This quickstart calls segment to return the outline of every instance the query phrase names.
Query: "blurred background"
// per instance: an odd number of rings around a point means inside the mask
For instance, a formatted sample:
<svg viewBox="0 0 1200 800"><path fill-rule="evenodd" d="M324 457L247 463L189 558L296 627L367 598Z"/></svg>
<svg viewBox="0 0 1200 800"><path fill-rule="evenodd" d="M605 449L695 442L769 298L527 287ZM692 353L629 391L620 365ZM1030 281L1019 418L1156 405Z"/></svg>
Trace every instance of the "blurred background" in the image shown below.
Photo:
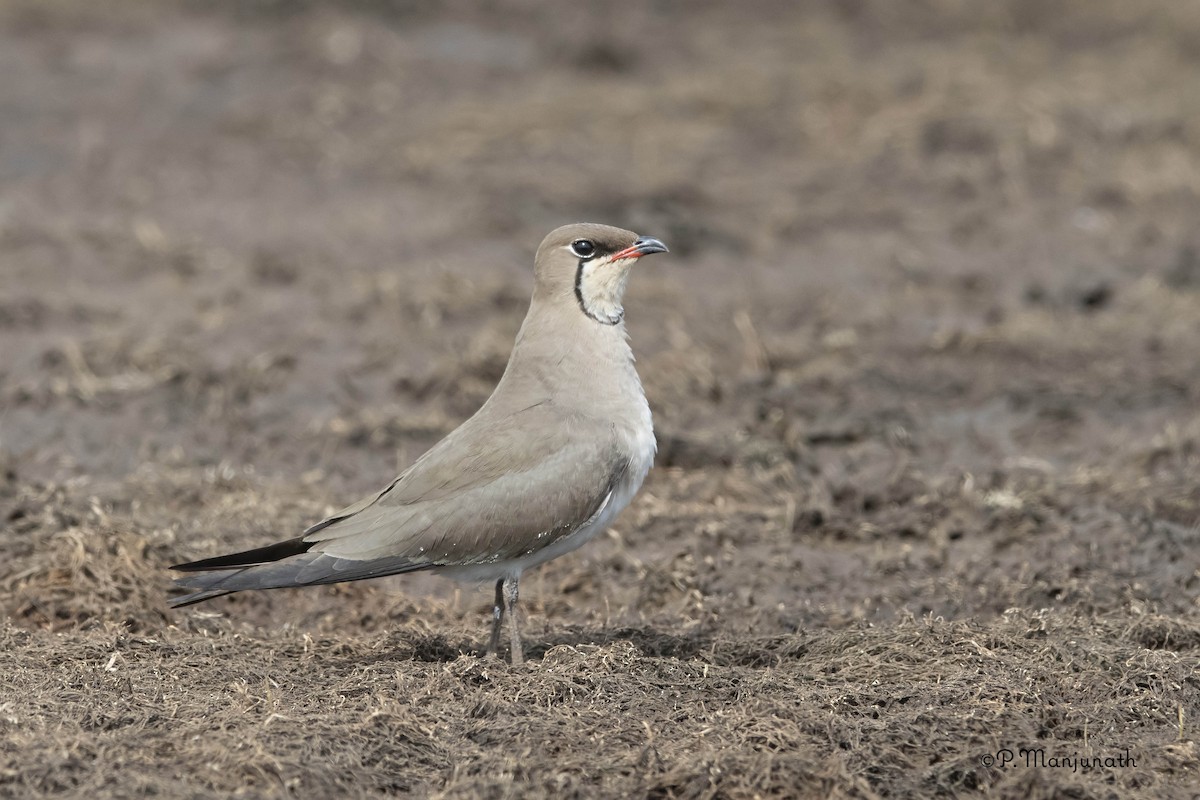
<svg viewBox="0 0 1200 800"><path fill-rule="evenodd" d="M481 643L490 595L420 578L221 599L198 612L167 613L168 564L278 540L379 486L479 407L500 375L530 295L532 254L545 232L565 222L604 221L664 239L673 255L639 264L627 297L627 324L656 420L660 455L643 493L608 536L529 579L532 653L630 628L691 643L773 636L825 636L927 616L1005 629L1006 611L1062 614L1065 642L1107 620L1120 647L1197 647L1200 427L1200 6L1173 0L840 0L551 4L529 0L2 1L0 8L0 601L11 630L70 633L80 647L117 629L192 646L197 637L243 633L250 648L291 626L354 647L377 633L447 661Z"/></svg>

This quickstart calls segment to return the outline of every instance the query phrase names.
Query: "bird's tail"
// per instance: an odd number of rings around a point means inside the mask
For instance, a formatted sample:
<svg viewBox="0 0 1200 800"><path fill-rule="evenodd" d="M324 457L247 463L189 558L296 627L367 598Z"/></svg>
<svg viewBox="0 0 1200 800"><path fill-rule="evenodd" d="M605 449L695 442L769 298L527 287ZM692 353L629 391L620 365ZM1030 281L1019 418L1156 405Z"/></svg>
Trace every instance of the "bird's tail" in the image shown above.
<svg viewBox="0 0 1200 800"><path fill-rule="evenodd" d="M204 591L199 591L177 597L171 598L168 605L172 608L178 608L202 602L206 600L225 595L234 593L234 590L208 590ZM193 587L184 587L182 580L178 580L174 583L182 588L195 588Z"/></svg>
<svg viewBox="0 0 1200 800"><path fill-rule="evenodd" d="M172 566L174 570L189 573L175 581L176 586L193 591L170 600L171 607L177 608L243 590L298 587L360 580L433 568L439 564L422 561L413 561L400 556L361 560L347 559L309 550L315 543L298 538L255 549Z"/></svg>
<svg viewBox="0 0 1200 800"><path fill-rule="evenodd" d="M238 591L242 588L269 588L243 585L234 588L228 585L246 584L245 579L238 581L232 580L253 568L306 553L313 544L300 537L266 546L196 561L173 565L172 570L188 573L206 573L185 576L176 580L175 585L181 588L196 590L191 593L170 599L170 607L177 608L201 602Z"/></svg>

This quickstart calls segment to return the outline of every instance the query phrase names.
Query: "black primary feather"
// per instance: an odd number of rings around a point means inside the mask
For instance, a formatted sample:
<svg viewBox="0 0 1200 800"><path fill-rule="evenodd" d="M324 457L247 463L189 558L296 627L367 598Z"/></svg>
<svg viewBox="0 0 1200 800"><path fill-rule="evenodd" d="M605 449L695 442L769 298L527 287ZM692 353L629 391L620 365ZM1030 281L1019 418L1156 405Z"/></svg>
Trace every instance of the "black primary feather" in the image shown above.
<svg viewBox="0 0 1200 800"><path fill-rule="evenodd" d="M171 569L184 572L194 572L238 569L277 561L307 552L312 546L313 542L307 542L301 537L258 548L177 565L173 565Z"/></svg>

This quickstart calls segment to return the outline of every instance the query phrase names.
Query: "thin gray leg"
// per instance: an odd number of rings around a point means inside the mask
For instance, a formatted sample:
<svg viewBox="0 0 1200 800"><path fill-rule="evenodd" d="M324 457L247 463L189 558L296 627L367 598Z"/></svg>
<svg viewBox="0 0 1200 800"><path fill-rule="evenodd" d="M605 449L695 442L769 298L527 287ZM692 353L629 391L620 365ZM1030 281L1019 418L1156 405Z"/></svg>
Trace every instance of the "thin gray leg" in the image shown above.
<svg viewBox="0 0 1200 800"><path fill-rule="evenodd" d="M503 579L503 592L509 623L511 654L511 662L514 666L523 664L523 650L519 628L518 598L519 594L517 577Z"/></svg>
<svg viewBox="0 0 1200 800"><path fill-rule="evenodd" d="M495 656L498 652L501 628L504 616L505 595L503 589L505 580L501 579L496 582L493 612L493 621L490 640L484 657Z"/></svg>

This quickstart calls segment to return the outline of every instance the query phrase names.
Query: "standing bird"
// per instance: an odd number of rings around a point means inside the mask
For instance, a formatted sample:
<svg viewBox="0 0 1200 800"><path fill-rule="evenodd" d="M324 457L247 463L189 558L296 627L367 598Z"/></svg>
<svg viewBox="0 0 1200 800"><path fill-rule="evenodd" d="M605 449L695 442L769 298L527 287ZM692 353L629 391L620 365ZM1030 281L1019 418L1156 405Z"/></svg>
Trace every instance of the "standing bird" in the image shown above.
<svg viewBox="0 0 1200 800"><path fill-rule="evenodd" d="M416 461L384 489L308 528L300 537L264 547L174 566L187 574L175 583L193 591L172 601L175 608L237 591L318 585L427 570L465 581L495 581L493 624L487 654L497 653L503 619L508 616L512 664L524 662L518 617L518 587L522 572L578 548L606 528L639 490L656 452L651 415L627 339L622 300L633 263L644 255L668 252L662 241L617 228L594 224L575 224L557 228L544 239L536 254L533 297L504 373L492 395L476 413Z"/></svg>

